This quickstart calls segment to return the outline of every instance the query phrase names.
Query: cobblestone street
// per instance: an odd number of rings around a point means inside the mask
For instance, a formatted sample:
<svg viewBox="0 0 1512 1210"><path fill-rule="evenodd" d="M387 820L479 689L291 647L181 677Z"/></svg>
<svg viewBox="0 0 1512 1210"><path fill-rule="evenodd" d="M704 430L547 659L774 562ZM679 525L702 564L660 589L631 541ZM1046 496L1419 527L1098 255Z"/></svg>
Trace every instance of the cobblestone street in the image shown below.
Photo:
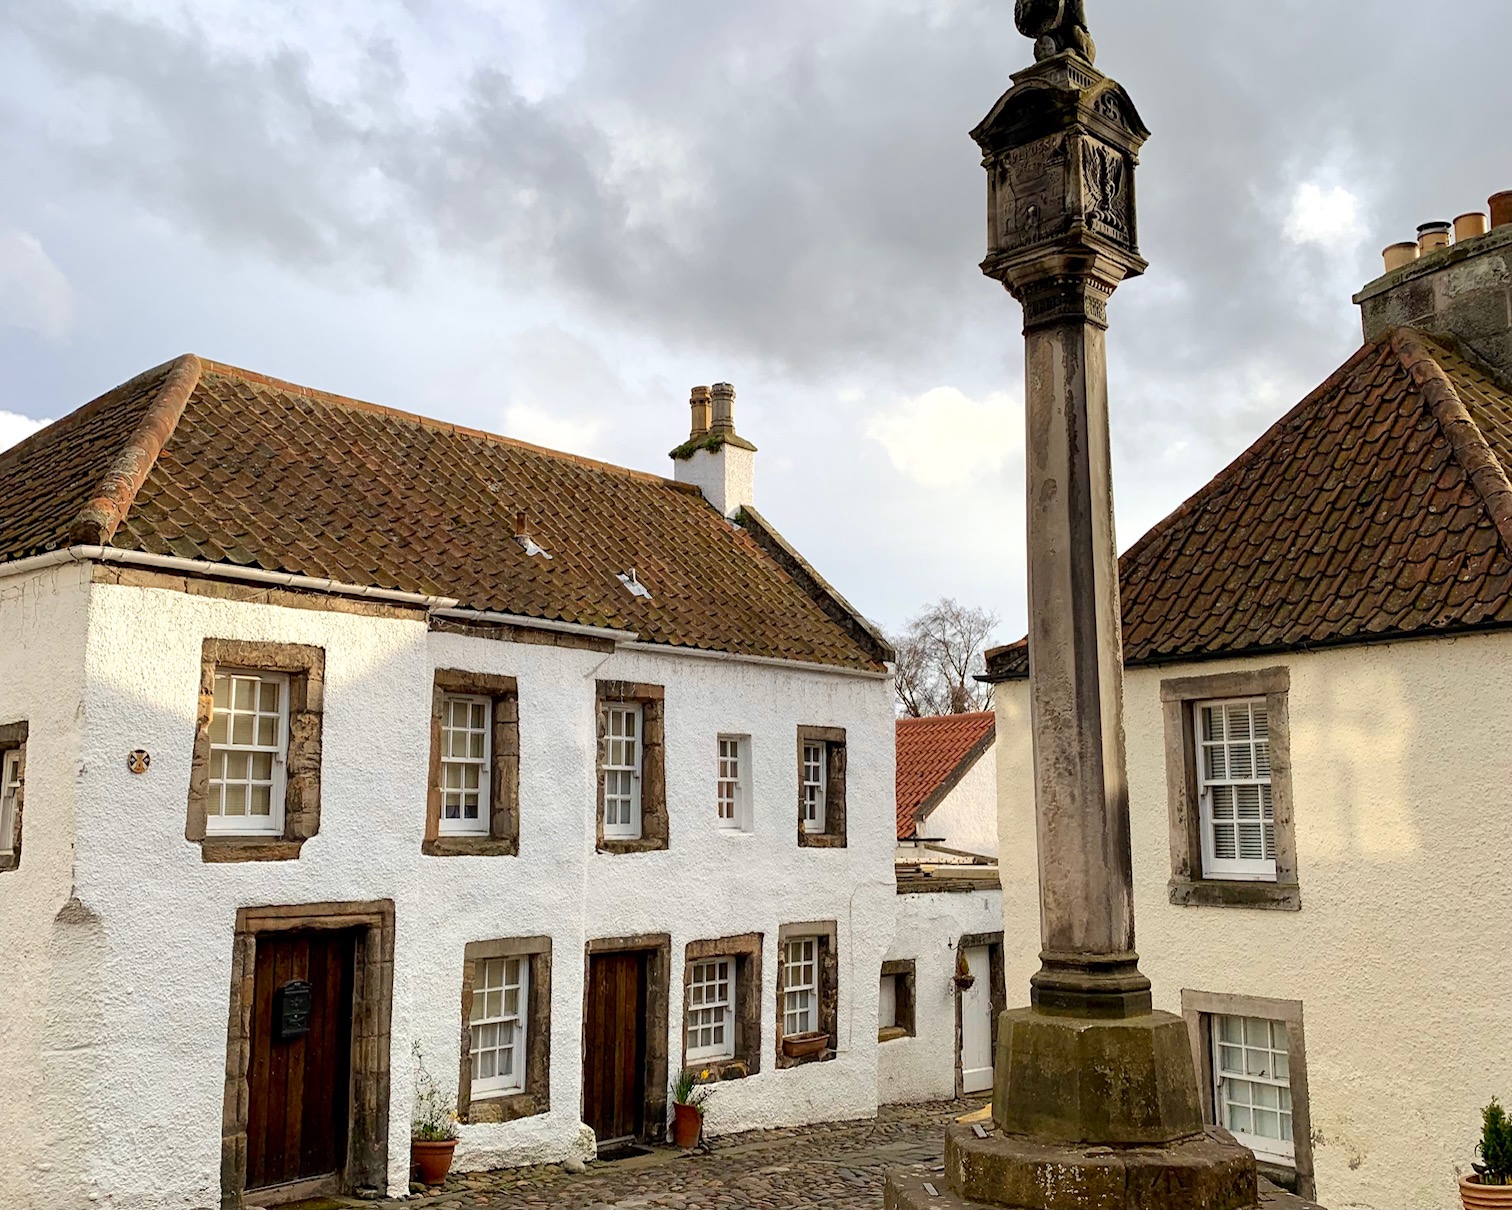
<svg viewBox="0 0 1512 1210"><path fill-rule="evenodd" d="M556 1165L453 1176L443 1187L409 1199L377 1202L343 1201L323 1205L413 1210L534 1210L543 1206L563 1210L794 1210L819 1206L831 1210L880 1210L884 1172L896 1166L940 1162L945 1124L983 1104L979 1100L882 1108L876 1120L754 1132L714 1139L707 1149L688 1154L669 1148L614 1163L589 1165L585 1173L572 1175ZM1302 1207L1304 1203L1273 1193L1264 1203L1268 1210Z"/></svg>

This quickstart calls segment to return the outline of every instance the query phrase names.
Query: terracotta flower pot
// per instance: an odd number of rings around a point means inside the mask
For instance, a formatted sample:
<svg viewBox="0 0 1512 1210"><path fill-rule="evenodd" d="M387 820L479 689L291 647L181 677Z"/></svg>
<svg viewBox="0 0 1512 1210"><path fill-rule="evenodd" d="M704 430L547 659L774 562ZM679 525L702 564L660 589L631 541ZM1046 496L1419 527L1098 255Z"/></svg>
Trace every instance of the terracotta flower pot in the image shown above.
<svg viewBox="0 0 1512 1210"><path fill-rule="evenodd" d="M1512 1210L1512 1185L1483 1185L1478 1174L1465 1177L1461 1177L1459 1181L1460 1194L1465 1210Z"/></svg>
<svg viewBox="0 0 1512 1210"><path fill-rule="evenodd" d="M698 1145L702 1130L703 1115L701 1110L693 1106L675 1102L674 1108L673 1138L676 1146L685 1150L691 1149Z"/></svg>
<svg viewBox="0 0 1512 1210"><path fill-rule="evenodd" d="M816 1032L809 1032L786 1036L782 1040L783 1053L786 1057L793 1058L812 1056L820 1053L828 1047L829 1034Z"/></svg>
<svg viewBox="0 0 1512 1210"><path fill-rule="evenodd" d="M958 974L953 977L953 981L957 989L963 992L970 990L973 987L976 980L976 976L972 974Z"/></svg>
<svg viewBox="0 0 1512 1210"><path fill-rule="evenodd" d="M418 1168L420 1181L427 1185L440 1185L445 1181L452 1163L457 1140L429 1141L411 1138L411 1165Z"/></svg>

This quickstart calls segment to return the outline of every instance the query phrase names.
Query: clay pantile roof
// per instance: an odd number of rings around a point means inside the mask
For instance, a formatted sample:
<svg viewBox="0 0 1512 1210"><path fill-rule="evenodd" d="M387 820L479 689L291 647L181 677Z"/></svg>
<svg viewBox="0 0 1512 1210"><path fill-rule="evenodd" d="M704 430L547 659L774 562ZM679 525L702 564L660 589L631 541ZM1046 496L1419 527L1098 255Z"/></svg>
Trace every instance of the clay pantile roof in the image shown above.
<svg viewBox="0 0 1512 1210"><path fill-rule="evenodd" d="M131 380L0 455L0 563L76 544L102 545L456 599L465 607L630 631L647 642L879 671L890 654L883 641L752 511L737 528L706 503L698 490L669 480L301 387L188 355ZM552 558L529 555L513 537L520 512L531 536ZM632 567L651 598L634 596L617 577Z"/></svg>
<svg viewBox="0 0 1512 1210"><path fill-rule="evenodd" d="M1512 386L1445 340L1410 329L1394 329L1366 346L1213 479L1130 548L1119 562L1125 663L1142 665L1512 625ZM1027 646L1022 642L988 653L990 680L1027 677Z"/></svg>
<svg viewBox="0 0 1512 1210"><path fill-rule="evenodd" d="M916 837L918 823L944 798L992 743L995 735L995 714L990 711L929 717L899 719L896 723L896 799L898 840L907 840Z"/></svg>

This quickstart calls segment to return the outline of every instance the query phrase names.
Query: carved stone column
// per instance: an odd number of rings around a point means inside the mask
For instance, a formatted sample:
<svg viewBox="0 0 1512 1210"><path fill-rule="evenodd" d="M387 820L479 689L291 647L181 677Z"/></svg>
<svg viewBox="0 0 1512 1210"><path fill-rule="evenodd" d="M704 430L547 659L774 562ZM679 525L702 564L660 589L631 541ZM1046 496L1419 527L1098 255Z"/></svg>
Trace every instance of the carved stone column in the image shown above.
<svg viewBox="0 0 1512 1210"><path fill-rule="evenodd" d="M1137 249L1134 172L1147 132L1125 90L1093 68L1080 6L1019 0L1019 27L1038 38L1039 63L1013 77L1014 84L974 132L989 179L989 252L982 271L1003 283L1023 307L1026 360L1030 676L1041 913L1041 968L1031 981L1031 1007L1006 1012L1000 1022L991 1131L951 1128L946 1141L946 1178L959 1206L1234 1209L1256 1203L1255 1159L1226 1133L1203 1123L1189 1038L1182 1018L1152 1011L1150 983L1139 970L1134 938L1129 810L1122 718L1122 655L1111 479L1105 342L1108 300L1122 281L1145 271ZM939 1206L921 1178L899 1173L888 1180L888 1207Z"/></svg>

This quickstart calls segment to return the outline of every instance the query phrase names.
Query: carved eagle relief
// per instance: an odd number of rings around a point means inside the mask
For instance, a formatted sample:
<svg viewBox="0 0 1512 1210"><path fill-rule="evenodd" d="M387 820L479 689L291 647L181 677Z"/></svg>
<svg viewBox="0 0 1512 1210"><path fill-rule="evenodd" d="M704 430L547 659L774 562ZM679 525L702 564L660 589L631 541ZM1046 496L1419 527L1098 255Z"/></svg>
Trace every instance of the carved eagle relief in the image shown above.
<svg viewBox="0 0 1512 1210"><path fill-rule="evenodd" d="M1015 19L1020 32L1034 41L1036 61L1043 60L1068 50L1078 53L1090 64L1095 60L1095 45L1088 31L1085 14L1085 0L1016 0Z"/></svg>

